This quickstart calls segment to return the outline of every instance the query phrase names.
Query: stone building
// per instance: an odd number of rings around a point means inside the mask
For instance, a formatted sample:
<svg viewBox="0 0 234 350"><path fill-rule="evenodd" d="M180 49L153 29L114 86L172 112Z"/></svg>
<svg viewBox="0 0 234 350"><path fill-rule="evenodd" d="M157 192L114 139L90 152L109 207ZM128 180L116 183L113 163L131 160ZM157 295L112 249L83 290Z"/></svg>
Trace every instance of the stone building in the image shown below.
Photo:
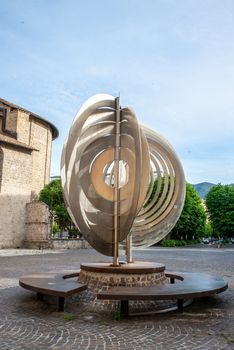
<svg viewBox="0 0 234 350"><path fill-rule="evenodd" d="M13 248L22 246L26 238L26 204L32 201L49 181L50 175L51 151L52 142L58 135L58 131L55 126L41 117L21 107L0 98L0 248Z"/></svg>

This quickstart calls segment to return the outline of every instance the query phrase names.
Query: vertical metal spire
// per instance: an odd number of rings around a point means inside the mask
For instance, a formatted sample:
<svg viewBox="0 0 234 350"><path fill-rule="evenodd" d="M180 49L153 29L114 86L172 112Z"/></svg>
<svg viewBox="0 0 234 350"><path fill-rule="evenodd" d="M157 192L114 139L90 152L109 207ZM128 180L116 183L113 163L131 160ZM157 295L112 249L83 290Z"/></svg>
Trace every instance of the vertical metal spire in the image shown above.
<svg viewBox="0 0 234 350"><path fill-rule="evenodd" d="M116 97L115 102L116 123L115 134L116 135L115 140L115 153L114 174L114 248L113 265L118 267L119 263L119 249L118 245L119 243L119 233L120 207L119 209L120 201L119 171L120 151L120 112L119 97Z"/></svg>
<svg viewBox="0 0 234 350"><path fill-rule="evenodd" d="M132 233L130 232L126 239L126 261L127 263L131 263L133 262L132 251Z"/></svg>

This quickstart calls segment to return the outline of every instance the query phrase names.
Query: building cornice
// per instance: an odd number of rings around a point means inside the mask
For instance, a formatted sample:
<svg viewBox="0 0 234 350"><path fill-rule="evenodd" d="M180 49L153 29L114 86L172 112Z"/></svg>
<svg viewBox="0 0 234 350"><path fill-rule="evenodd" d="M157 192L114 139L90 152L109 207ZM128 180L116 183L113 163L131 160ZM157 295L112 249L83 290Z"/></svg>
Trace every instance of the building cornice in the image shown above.
<svg viewBox="0 0 234 350"><path fill-rule="evenodd" d="M19 148L30 151L39 151L35 148L31 147L26 144L19 141L17 141L17 140L2 134L0 134L0 144L5 144Z"/></svg>

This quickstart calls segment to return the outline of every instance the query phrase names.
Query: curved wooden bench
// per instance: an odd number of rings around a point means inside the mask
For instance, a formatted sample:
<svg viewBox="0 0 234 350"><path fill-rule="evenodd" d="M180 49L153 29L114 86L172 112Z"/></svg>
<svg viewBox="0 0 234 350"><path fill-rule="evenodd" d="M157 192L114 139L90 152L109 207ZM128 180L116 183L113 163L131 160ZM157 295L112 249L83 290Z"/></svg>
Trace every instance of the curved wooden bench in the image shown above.
<svg viewBox="0 0 234 350"><path fill-rule="evenodd" d="M203 273L182 273L166 272L165 275L170 278L171 284L134 287L111 287L110 289L101 292L97 294L97 299L114 300L120 300L121 304L121 313L126 317L129 313L129 300L177 300L177 305L178 311L183 312L184 300L204 297L213 295L225 291L228 287L228 285L223 278ZM176 279L181 281L177 283L174 283Z"/></svg>
<svg viewBox="0 0 234 350"><path fill-rule="evenodd" d="M50 273L37 273L24 276L19 279L19 285L24 288L37 293L38 300L43 300L43 295L50 295L58 297L58 311L64 311L64 307L65 297L75 294L87 289L87 285L79 283L74 280L72 281L67 279L79 276L79 272L76 273L68 274L66 275Z"/></svg>

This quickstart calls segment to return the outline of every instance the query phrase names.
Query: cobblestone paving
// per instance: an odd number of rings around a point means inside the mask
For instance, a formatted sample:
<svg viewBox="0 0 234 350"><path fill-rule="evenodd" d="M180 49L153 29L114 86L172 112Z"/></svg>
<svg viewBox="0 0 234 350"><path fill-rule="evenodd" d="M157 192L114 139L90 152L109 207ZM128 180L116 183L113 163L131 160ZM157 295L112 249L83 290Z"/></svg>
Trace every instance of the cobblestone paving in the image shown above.
<svg viewBox="0 0 234 350"><path fill-rule="evenodd" d="M153 350L176 349L200 349L205 350L234 349L234 249L150 249L142 251L134 252L135 259L164 263L168 270L185 271L201 271L220 275L229 281L229 290L215 297L196 302L186 308L183 314L176 313L160 314L152 316L131 317L125 320L118 320L118 314L115 310L111 312L104 308L95 308L93 303L89 301L85 303L85 291L79 296L67 298L66 312L62 313L55 312L56 306L54 297L46 297L44 302L36 300L35 294L18 287L18 279L21 275L33 272L50 271L60 272L77 270L81 262L102 261L109 260L92 250L68 250L58 254L27 255L21 256L6 256L0 257L1 270L0 279L0 350L19 349L17 350L76 349L100 350L107 349L119 350L124 349L130 350L135 349Z"/></svg>

